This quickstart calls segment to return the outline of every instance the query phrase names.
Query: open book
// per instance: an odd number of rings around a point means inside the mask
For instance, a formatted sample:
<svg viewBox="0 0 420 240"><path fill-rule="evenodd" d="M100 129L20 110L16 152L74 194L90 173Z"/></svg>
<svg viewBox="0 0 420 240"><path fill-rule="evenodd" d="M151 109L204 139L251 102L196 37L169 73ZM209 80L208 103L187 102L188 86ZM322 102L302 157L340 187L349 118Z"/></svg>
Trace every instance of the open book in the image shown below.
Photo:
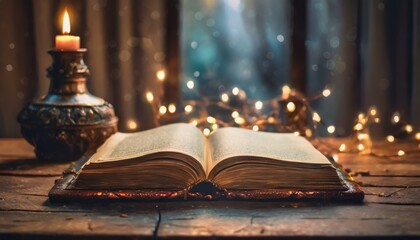
<svg viewBox="0 0 420 240"><path fill-rule="evenodd" d="M183 123L176 123L137 133L117 133L110 137L86 162L66 186L64 190L96 191L127 192L139 190L143 193L148 191L156 193L178 193L195 185L203 182L210 183L226 193L249 193L252 199L252 194L264 192L269 195L272 191L283 194L295 192L306 193L327 192L341 194L349 191L349 186L337 170L326 157L313 147L311 143L302 137L287 133L274 133L258 132L237 128L220 128L208 137L204 136L199 129L192 125Z"/></svg>

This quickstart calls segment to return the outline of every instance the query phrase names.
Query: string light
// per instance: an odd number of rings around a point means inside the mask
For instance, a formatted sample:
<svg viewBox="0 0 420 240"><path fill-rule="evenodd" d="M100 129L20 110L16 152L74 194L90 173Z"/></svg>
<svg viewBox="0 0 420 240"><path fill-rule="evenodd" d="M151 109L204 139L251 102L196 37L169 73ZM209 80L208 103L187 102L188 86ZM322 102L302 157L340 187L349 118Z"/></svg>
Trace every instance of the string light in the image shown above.
<svg viewBox="0 0 420 240"><path fill-rule="evenodd" d="M190 80L187 82L187 86L189 89L193 89L195 84L194 85L194 81Z"/></svg>
<svg viewBox="0 0 420 240"><path fill-rule="evenodd" d="M156 76L159 81L164 81L166 77L166 74L164 70L159 70L158 72L157 70Z"/></svg>
<svg viewBox="0 0 420 240"><path fill-rule="evenodd" d="M294 134L296 136L300 136L300 133L297 131L295 131Z"/></svg>
<svg viewBox="0 0 420 240"><path fill-rule="evenodd" d="M238 117L234 119L235 123L240 124L238 125L243 125L245 123L245 119L242 117Z"/></svg>
<svg viewBox="0 0 420 240"><path fill-rule="evenodd" d="M391 143L395 141L395 137L391 135L388 135L386 138L388 142L392 142Z"/></svg>
<svg viewBox="0 0 420 240"><path fill-rule="evenodd" d="M167 107L163 105L159 107L159 112L162 116L163 115L167 112Z"/></svg>
<svg viewBox="0 0 420 240"><path fill-rule="evenodd" d="M231 115L231 117L235 119L235 118L239 117L239 113L237 111L233 111Z"/></svg>
<svg viewBox="0 0 420 240"><path fill-rule="evenodd" d="M370 113L372 116L376 116L377 112L377 111L376 107L371 107L370 109Z"/></svg>
<svg viewBox="0 0 420 240"><path fill-rule="evenodd" d="M420 140L420 132L417 132L415 135L415 139L418 140Z"/></svg>
<svg viewBox="0 0 420 240"><path fill-rule="evenodd" d="M369 138L369 135L365 133L360 133L356 135L358 136L357 137L359 141L365 140Z"/></svg>
<svg viewBox="0 0 420 240"><path fill-rule="evenodd" d="M363 125L361 123L357 123L354 127L354 131L355 130L359 131L363 129Z"/></svg>
<svg viewBox="0 0 420 240"><path fill-rule="evenodd" d="M195 126L197 126L198 122L198 120L196 119L194 119L190 121L190 125L191 124Z"/></svg>
<svg viewBox="0 0 420 240"><path fill-rule="evenodd" d="M135 121L131 119L127 121L127 125L128 129L133 130L137 129L137 125L136 121Z"/></svg>
<svg viewBox="0 0 420 240"><path fill-rule="evenodd" d="M239 88L235 87L232 89L232 94L236 96L237 95L239 94Z"/></svg>
<svg viewBox="0 0 420 240"><path fill-rule="evenodd" d="M205 136L209 136L211 131L209 130L211 129L205 128L203 129L203 133Z"/></svg>
<svg viewBox="0 0 420 240"><path fill-rule="evenodd" d="M170 104L168 107L169 114L170 113L175 113L176 112L176 108L175 104Z"/></svg>
<svg viewBox="0 0 420 240"><path fill-rule="evenodd" d="M400 114L397 112L395 112L392 117L392 123L396 124L399 123L400 119Z"/></svg>
<svg viewBox="0 0 420 240"><path fill-rule="evenodd" d="M305 130L305 135L310 138L311 136L312 138L312 130L308 128Z"/></svg>
<svg viewBox="0 0 420 240"><path fill-rule="evenodd" d="M153 102L154 98L154 96L152 92L147 92L146 95L146 99L149 103Z"/></svg>
<svg viewBox="0 0 420 240"><path fill-rule="evenodd" d="M321 119L318 113L316 112L314 112L313 115L313 120L316 122L320 122L321 120Z"/></svg>
<svg viewBox="0 0 420 240"><path fill-rule="evenodd" d="M292 112L296 110L296 105L292 102L288 102L286 108L287 106L287 110L290 112Z"/></svg>
<svg viewBox="0 0 420 240"><path fill-rule="evenodd" d="M343 142L339 147L339 151L342 152L344 152L346 150L346 146Z"/></svg>
<svg viewBox="0 0 420 240"><path fill-rule="evenodd" d="M221 95L221 98L222 102L228 102L229 101L229 97L228 94L224 93Z"/></svg>
<svg viewBox="0 0 420 240"><path fill-rule="evenodd" d="M258 125L254 125L252 128L253 131L259 131L259 129Z"/></svg>
<svg viewBox="0 0 420 240"><path fill-rule="evenodd" d="M331 91L328 89L324 89L322 93L323 96L326 97L330 96L331 95Z"/></svg>
<svg viewBox="0 0 420 240"><path fill-rule="evenodd" d="M406 154L405 151L401 150L399 150L397 154L398 156L402 156Z"/></svg>
<svg viewBox="0 0 420 240"><path fill-rule="evenodd" d="M361 143L359 144L358 144L357 148L359 151L363 151L365 148L365 146Z"/></svg>
<svg viewBox="0 0 420 240"><path fill-rule="evenodd" d="M330 127L329 125L327 129L328 133L330 133L331 134L335 132L335 130L336 130L334 125L330 125Z"/></svg>
<svg viewBox="0 0 420 240"><path fill-rule="evenodd" d="M408 133L414 132L413 131L413 127L411 125L407 124L405 127L405 131Z"/></svg>
<svg viewBox="0 0 420 240"><path fill-rule="evenodd" d="M282 97L284 98L288 98L291 92L291 88L287 85L284 85L282 88Z"/></svg>
<svg viewBox="0 0 420 240"><path fill-rule="evenodd" d="M207 117L207 122L211 124L215 124L217 121L214 117L210 116Z"/></svg>
<svg viewBox="0 0 420 240"><path fill-rule="evenodd" d="M263 102L259 101L258 100L255 104L255 109L260 110L263 108Z"/></svg>
<svg viewBox="0 0 420 240"><path fill-rule="evenodd" d="M186 113L190 113L193 109L194 108L190 105L186 105L184 108L184 109Z"/></svg>

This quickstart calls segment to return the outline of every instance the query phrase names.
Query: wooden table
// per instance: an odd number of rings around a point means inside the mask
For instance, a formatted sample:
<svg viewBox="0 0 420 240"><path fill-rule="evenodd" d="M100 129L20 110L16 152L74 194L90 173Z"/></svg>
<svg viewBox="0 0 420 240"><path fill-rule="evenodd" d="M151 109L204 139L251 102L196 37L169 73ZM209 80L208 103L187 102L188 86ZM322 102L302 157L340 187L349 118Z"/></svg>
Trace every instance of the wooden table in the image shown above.
<svg viewBox="0 0 420 240"><path fill-rule="evenodd" d="M120 202L73 204L57 204L48 201L48 192L62 172L70 164L49 164L36 161L31 147L21 139L0 139L0 239L21 238L61 238L81 237L85 238L96 237L102 238L175 237L264 237L312 238L338 237L357 238L363 237L388 238L402 237L407 238L420 238L420 159L419 154L408 155L402 158L379 158L368 155L341 154L339 161L355 175L355 179L362 184L366 194L364 204L300 203L276 202L229 202L225 201L211 202ZM391 144L379 146L388 151L395 151L400 148L406 148L410 145L416 147L418 143L413 142L402 144Z"/></svg>

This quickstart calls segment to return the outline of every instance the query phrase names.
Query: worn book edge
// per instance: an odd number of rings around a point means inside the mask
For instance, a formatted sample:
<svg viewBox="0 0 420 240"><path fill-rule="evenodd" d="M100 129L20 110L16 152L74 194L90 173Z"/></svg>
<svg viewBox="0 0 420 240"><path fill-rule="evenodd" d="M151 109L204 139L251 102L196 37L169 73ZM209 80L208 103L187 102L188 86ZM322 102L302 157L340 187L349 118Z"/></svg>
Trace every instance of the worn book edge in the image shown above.
<svg viewBox="0 0 420 240"><path fill-rule="evenodd" d="M224 189L212 182L207 180L201 180L182 190L109 190L67 189L73 182L76 178L78 173L83 166L89 159L92 155L86 155L79 160L72 166L64 172L63 176L55 182L55 184L49 193L49 198L51 202L68 202L91 201L116 200L166 201L178 200L254 200L289 201L314 201L337 202L361 202L364 198L364 193L359 185L345 172L339 166L335 166L341 183L348 189L344 191L306 191L296 190L274 189L250 190L234 190Z"/></svg>

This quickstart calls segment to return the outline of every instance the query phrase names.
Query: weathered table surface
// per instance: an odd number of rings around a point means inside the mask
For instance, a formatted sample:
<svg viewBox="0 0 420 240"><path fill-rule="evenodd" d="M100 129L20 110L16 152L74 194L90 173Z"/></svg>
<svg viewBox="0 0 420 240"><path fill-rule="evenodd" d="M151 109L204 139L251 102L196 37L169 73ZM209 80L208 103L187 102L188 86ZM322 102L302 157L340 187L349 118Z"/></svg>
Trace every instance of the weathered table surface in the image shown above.
<svg viewBox="0 0 420 240"><path fill-rule="evenodd" d="M366 196L363 204L263 202L231 202L225 201L205 202L126 202L60 204L48 202L48 193L54 182L70 164L51 164L38 162L34 157L32 147L20 139L0 139L0 239L21 238L62 238L81 237L85 238L98 237L102 238L175 237L264 237L312 238L338 237L357 238L363 237L412 238L420 238L420 154L410 154L402 158L380 158L372 156L349 154L341 154L339 160L345 168L351 170L357 181L362 184ZM412 142L403 144L392 144L381 146L388 151L395 151L400 148L404 149L410 145L416 147L418 143Z"/></svg>

